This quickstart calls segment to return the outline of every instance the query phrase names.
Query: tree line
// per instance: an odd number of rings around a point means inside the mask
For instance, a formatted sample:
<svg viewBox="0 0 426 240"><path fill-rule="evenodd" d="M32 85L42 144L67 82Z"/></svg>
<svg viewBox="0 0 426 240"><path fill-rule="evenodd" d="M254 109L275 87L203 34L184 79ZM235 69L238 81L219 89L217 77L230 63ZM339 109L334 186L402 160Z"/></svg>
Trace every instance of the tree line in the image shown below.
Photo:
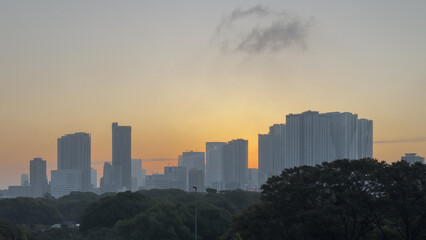
<svg viewBox="0 0 426 240"><path fill-rule="evenodd" d="M99 196L92 193L73 193L58 199L49 197L34 199L30 198L0 199L0 239L53 239L57 240L66 239L82 240L89 239L123 240L144 239L194 239L195 198L198 203L198 240L223 239L350 239L426 239L426 165L418 163L411 165L403 161L389 164L371 159L360 160L338 160L312 167L304 166L284 170L280 175L269 178L260 193L239 190L218 192L209 188L207 193L190 193L175 189L161 190L144 190L136 192L110 193ZM63 223L62 227L50 229L46 227L56 223ZM72 227L72 223L80 223L79 228Z"/></svg>
<svg viewBox="0 0 426 240"><path fill-rule="evenodd" d="M421 239L426 239L426 165L419 163L411 165L404 161L389 164L371 159L362 159L357 161L339 160L313 167L306 166L284 170L280 176L271 177L262 187L261 202L250 206L232 219L230 227L222 239L228 239L237 238L246 240L255 239L404 239L408 240Z"/></svg>

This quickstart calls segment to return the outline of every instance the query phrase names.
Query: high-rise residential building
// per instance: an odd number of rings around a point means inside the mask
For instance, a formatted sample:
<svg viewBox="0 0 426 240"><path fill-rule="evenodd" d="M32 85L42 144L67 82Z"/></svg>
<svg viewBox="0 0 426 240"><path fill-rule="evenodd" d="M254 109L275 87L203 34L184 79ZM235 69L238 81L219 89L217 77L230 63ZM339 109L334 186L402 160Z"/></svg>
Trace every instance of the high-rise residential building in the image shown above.
<svg viewBox="0 0 426 240"><path fill-rule="evenodd" d="M222 171L223 167L223 152L222 148L227 143L223 142L206 142L206 163L205 184L206 186L212 188L219 190L223 189L222 183L223 181Z"/></svg>
<svg viewBox="0 0 426 240"><path fill-rule="evenodd" d="M103 176L100 180L100 189L102 193L109 192L115 192L119 189L115 186L114 182L115 178L115 172L113 167L111 163L107 162L104 163L103 172Z"/></svg>
<svg viewBox="0 0 426 240"><path fill-rule="evenodd" d="M252 191L256 191L260 189L259 184L259 177L258 179L259 173L259 169L255 168L250 168L248 169L247 180L247 188L244 190Z"/></svg>
<svg viewBox="0 0 426 240"><path fill-rule="evenodd" d="M322 162L327 159L330 152L327 148L330 139L329 134L330 134L328 120L316 112L308 111L301 114L291 114L286 116L285 161L284 169L297 166L306 165L313 166Z"/></svg>
<svg viewBox="0 0 426 240"><path fill-rule="evenodd" d="M29 178L28 174L21 174L21 186L28 186L29 184Z"/></svg>
<svg viewBox="0 0 426 240"><path fill-rule="evenodd" d="M131 189L131 126L118 126L118 123L112 123L112 164L114 171L114 184L118 190L126 189L129 190Z"/></svg>
<svg viewBox="0 0 426 240"><path fill-rule="evenodd" d="M172 188L179 189L186 191L187 189L186 178L187 180L187 171L186 167L182 166L172 166L168 167L164 167L164 175L168 182L168 188Z"/></svg>
<svg viewBox="0 0 426 240"><path fill-rule="evenodd" d="M224 186L226 190L245 189L247 184L248 158L248 140L238 139L237 140L233 140L224 145L222 149L223 153L223 170L222 168L223 176L223 180Z"/></svg>
<svg viewBox="0 0 426 240"><path fill-rule="evenodd" d="M61 170L51 170L51 195L56 198L59 198L72 192L80 192L82 187L83 175L83 169L65 169Z"/></svg>
<svg viewBox="0 0 426 240"><path fill-rule="evenodd" d="M131 179L132 183L131 190L133 191L137 191L142 185L142 160L140 159L131 159Z"/></svg>
<svg viewBox="0 0 426 240"><path fill-rule="evenodd" d="M30 183L32 191L32 197L40 197L44 196L44 194L48 192L48 187L46 171L46 161L41 158L34 158L34 159L30 161Z"/></svg>
<svg viewBox="0 0 426 240"><path fill-rule="evenodd" d="M372 158L373 156L373 121L371 120L363 119L359 119L358 124L358 158Z"/></svg>
<svg viewBox="0 0 426 240"><path fill-rule="evenodd" d="M188 191L191 191L193 188L193 186L196 186L198 192L203 192L205 191L204 178L204 171L199 170L195 168L193 168L188 171Z"/></svg>
<svg viewBox="0 0 426 240"><path fill-rule="evenodd" d="M98 188L98 184L96 183L98 183L97 174L97 170L93 168L91 168L91 189L93 190L97 188Z"/></svg>
<svg viewBox="0 0 426 240"><path fill-rule="evenodd" d="M142 167L141 174L141 179L140 188L145 188L146 184L146 169L143 169Z"/></svg>
<svg viewBox="0 0 426 240"><path fill-rule="evenodd" d="M81 191L86 192L91 190L91 138L90 134L86 133L78 132L80 133L68 134L57 139L57 146L58 170L73 170L78 169L82 171L81 177L83 178L79 181L81 184L80 189L74 191Z"/></svg>
<svg viewBox="0 0 426 240"><path fill-rule="evenodd" d="M315 111L308 111L300 114L290 114L286 116L286 124L281 124L272 126L269 134L259 134L259 178L260 183L264 183L268 177L275 174L279 174L283 169L305 165L311 166L338 159L357 159L371 157L373 156L373 121L365 119L358 119L358 115L346 112L342 113L336 112L325 113L321 114Z"/></svg>
<svg viewBox="0 0 426 240"><path fill-rule="evenodd" d="M406 153L404 157L403 155L401 158L402 161L405 161L409 163L409 164L413 164L417 162L419 162L425 164L425 158L417 155L416 153Z"/></svg>
<svg viewBox="0 0 426 240"><path fill-rule="evenodd" d="M258 143L258 151L259 185L265 183L268 177L279 174L285 166L285 147L286 129L284 124L275 124L269 128L269 134L259 134Z"/></svg>
<svg viewBox="0 0 426 240"><path fill-rule="evenodd" d="M336 154L332 158L333 160L338 159L359 159L364 157L362 156L358 156L359 151L358 144L358 137L360 133L358 131L359 120L358 119L358 115L346 112L342 113L336 112L329 113L325 113L320 115L327 117L329 121L330 125L330 129L331 147L332 154Z"/></svg>

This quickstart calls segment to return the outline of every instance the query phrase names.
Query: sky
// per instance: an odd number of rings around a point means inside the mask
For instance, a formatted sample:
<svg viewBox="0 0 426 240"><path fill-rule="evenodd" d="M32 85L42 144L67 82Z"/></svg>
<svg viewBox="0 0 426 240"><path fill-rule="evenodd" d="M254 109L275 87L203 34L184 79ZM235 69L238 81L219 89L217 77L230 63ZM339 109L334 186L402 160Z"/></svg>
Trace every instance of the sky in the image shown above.
<svg viewBox="0 0 426 240"><path fill-rule="evenodd" d="M397 161L404 153L413 152L426 157L426 66L426 28L425 1L366 0L354 1L279 0L255 1L248 0L186 1L13 1L0 1L0 189L19 184L20 174L29 172L29 161L37 156L47 160L49 170L56 169L57 138L69 133L86 132L92 135L92 164L101 176L103 162L111 160L111 126L113 122L132 126L132 157L142 159L148 173L161 172L163 166L176 165L178 155L187 150L205 151L205 141L227 141L240 138L249 140L249 167L257 168L257 135L267 133L269 126L275 123L285 123L286 114L312 110L322 112L338 111L355 113L374 122L374 158L389 162Z"/></svg>

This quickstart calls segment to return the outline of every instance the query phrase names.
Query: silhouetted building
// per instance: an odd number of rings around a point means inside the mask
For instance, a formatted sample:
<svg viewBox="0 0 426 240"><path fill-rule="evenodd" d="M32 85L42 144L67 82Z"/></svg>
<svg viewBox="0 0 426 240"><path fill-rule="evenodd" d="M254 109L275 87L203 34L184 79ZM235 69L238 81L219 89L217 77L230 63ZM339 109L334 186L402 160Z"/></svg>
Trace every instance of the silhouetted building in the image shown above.
<svg viewBox="0 0 426 240"><path fill-rule="evenodd" d="M223 179L225 190L244 189L247 183L248 159L248 140L238 139L229 142L223 146Z"/></svg>
<svg viewBox="0 0 426 240"><path fill-rule="evenodd" d="M205 184L206 186L219 190L223 189L222 183L223 181L222 171L223 167L223 157L222 152L223 152L222 148L227 143L223 142L206 142L206 163Z"/></svg>
<svg viewBox="0 0 426 240"><path fill-rule="evenodd" d="M29 176L26 174L21 174L21 186L28 186L29 184Z"/></svg>
<svg viewBox="0 0 426 240"><path fill-rule="evenodd" d="M193 168L188 171L188 191L191 191L193 188L193 186L197 186L197 191L199 192L203 192L205 191L204 178L204 171L199 170L195 168Z"/></svg>
<svg viewBox="0 0 426 240"><path fill-rule="evenodd" d="M203 152L199 152L190 151L186 152L183 152L180 159L180 165L178 166L183 166L186 168L187 172L187 177L186 184L190 187L188 184L188 171L193 168L205 172L205 153Z"/></svg>
<svg viewBox="0 0 426 240"><path fill-rule="evenodd" d="M114 184L118 190L124 189L131 190L131 126L118 126L118 123L112 123L112 164L114 171Z"/></svg>
<svg viewBox="0 0 426 240"><path fill-rule="evenodd" d="M98 188L97 179L97 170L92 168L91 169L91 186L92 190Z"/></svg>
<svg viewBox="0 0 426 240"><path fill-rule="evenodd" d="M182 155L181 162L181 166L185 166L187 170L194 168L195 168L204 172L205 168L205 156L204 152L196 152L191 151L187 152L183 152Z"/></svg>
<svg viewBox="0 0 426 240"><path fill-rule="evenodd" d="M72 192L82 192L83 171L82 169L65 169L63 170L51 170L51 195L56 198L59 198Z"/></svg>
<svg viewBox="0 0 426 240"><path fill-rule="evenodd" d="M276 124L271 126L268 134L259 134L258 139L258 161L259 173L258 177L259 181L256 185L265 183L268 178L274 175L279 175L285 166L285 128L285 124Z"/></svg>
<svg viewBox="0 0 426 240"><path fill-rule="evenodd" d="M111 163L107 162L104 163L103 172L103 176L100 180L100 189L102 193L109 192L116 192L118 188L116 186L114 183L115 172Z"/></svg>
<svg viewBox="0 0 426 240"><path fill-rule="evenodd" d="M48 192L48 187L46 171L46 161L41 158L34 158L34 159L30 161L30 183L32 191L32 197L40 197L44 196L44 194Z"/></svg>
<svg viewBox="0 0 426 240"><path fill-rule="evenodd" d="M244 190L253 191L257 191L260 189L259 180L259 169L253 168L248 168L247 184L247 188Z"/></svg>
<svg viewBox="0 0 426 240"><path fill-rule="evenodd" d="M180 189L186 192L187 188L186 180L187 178L187 171L186 167L182 166L173 166L169 167L164 167L164 175L168 182L168 188L171 188Z"/></svg>
<svg viewBox="0 0 426 240"><path fill-rule="evenodd" d="M131 179L132 183L131 190L133 191L137 191L142 185L142 160L140 159L131 159Z"/></svg>
<svg viewBox="0 0 426 240"><path fill-rule="evenodd" d="M86 192L91 190L91 138L90 134L79 132L81 133L68 134L57 139L58 170L73 170L78 169L82 171L81 177L83 178L79 181L81 184L80 191ZM74 183L72 183L72 188L74 187Z"/></svg>
<svg viewBox="0 0 426 240"><path fill-rule="evenodd" d="M286 124L276 124L270 128L269 134L259 134L259 184L263 184L271 176L279 174L286 168L298 167L303 165L314 166L321 163L333 161L337 159L352 159L371 158L373 155L373 121L365 119L358 119L358 114L333 112L321 114L315 111L307 111L300 114L290 114L286 116Z"/></svg>
<svg viewBox="0 0 426 240"><path fill-rule="evenodd" d="M420 156L416 156L418 155L415 153L406 153L404 157L403 155L401 158L402 161L405 161L409 163L409 164L413 164L417 162L419 162L423 164L425 164L425 158Z"/></svg>
<svg viewBox="0 0 426 240"><path fill-rule="evenodd" d="M24 197L32 197L32 190L31 186L27 185L22 185L20 186L9 186L5 197L9 198Z"/></svg>
<svg viewBox="0 0 426 240"><path fill-rule="evenodd" d="M150 175L146 175L146 184L145 188L148 189L168 189L169 187L169 182L165 175L163 174L154 174Z"/></svg>
<svg viewBox="0 0 426 240"><path fill-rule="evenodd" d="M143 169L142 167L141 174L141 183L139 188L145 188L146 184L146 169Z"/></svg>
<svg viewBox="0 0 426 240"><path fill-rule="evenodd" d="M358 122L358 158L373 158L373 121L371 120L363 119L359 119Z"/></svg>

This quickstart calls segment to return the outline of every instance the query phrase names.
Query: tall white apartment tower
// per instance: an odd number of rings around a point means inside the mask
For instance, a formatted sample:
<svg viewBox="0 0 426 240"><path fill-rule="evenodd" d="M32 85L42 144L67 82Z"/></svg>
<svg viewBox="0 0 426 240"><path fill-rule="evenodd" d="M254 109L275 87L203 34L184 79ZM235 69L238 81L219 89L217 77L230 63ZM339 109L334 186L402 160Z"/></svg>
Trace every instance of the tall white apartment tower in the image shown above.
<svg viewBox="0 0 426 240"><path fill-rule="evenodd" d="M205 182L205 186L220 190L224 189L223 188L222 184L223 178L222 170L223 166L223 161L222 148L227 143L223 142L206 142L206 165Z"/></svg>

